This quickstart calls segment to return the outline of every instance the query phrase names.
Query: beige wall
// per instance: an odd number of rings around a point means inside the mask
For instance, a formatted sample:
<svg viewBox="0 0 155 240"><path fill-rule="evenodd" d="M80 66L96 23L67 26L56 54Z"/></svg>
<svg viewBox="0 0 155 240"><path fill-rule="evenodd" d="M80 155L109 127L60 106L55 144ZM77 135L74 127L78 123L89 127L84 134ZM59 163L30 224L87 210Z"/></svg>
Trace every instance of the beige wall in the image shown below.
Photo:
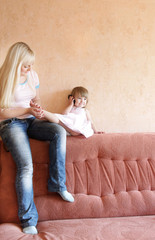
<svg viewBox="0 0 155 240"><path fill-rule="evenodd" d="M1 64L10 45L18 41L26 41L36 53L36 62L34 67L40 76L42 105L49 111L60 112L65 105L67 100L66 96L72 88L78 85L82 85L88 89L90 93L90 98L88 106L98 130L109 132L137 132L154 131L155 119L155 9L155 0L43 0L0 0L0 64Z"/></svg>

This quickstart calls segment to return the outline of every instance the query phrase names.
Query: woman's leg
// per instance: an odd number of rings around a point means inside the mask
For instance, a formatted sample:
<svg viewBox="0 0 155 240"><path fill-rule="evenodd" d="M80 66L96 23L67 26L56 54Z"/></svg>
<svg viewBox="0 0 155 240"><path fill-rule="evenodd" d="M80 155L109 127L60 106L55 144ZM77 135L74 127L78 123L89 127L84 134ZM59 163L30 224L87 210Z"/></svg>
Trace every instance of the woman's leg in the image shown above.
<svg viewBox="0 0 155 240"><path fill-rule="evenodd" d="M5 144L12 155L17 167L16 184L16 189L18 201L18 212L19 218L21 222L22 227L25 228L31 226L36 226L37 224L38 218L38 214L34 203L33 196L33 187L32 183L33 171L32 158L31 153L28 136L27 135L27 128L28 126L27 121L23 120L13 119L5 121L4 122L0 124L0 134L4 143ZM33 233L33 234L38 233L37 232Z"/></svg>
<svg viewBox="0 0 155 240"><path fill-rule="evenodd" d="M49 141L50 141L49 152L50 161L49 166L49 175L48 186L48 190L52 192L57 192L61 195L64 200L68 201L73 202L74 200L71 194L68 193L66 189L66 176L65 169L66 147L66 132L63 127L62 127L57 124L39 120L35 119L31 124L29 128L28 129L28 133L29 137L40 140Z"/></svg>

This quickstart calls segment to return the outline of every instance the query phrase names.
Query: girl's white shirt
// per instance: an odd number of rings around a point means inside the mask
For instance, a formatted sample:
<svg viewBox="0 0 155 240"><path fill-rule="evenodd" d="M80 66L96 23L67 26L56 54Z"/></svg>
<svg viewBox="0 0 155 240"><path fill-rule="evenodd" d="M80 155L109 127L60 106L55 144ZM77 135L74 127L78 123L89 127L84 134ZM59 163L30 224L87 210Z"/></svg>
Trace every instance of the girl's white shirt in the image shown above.
<svg viewBox="0 0 155 240"><path fill-rule="evenodd" d="M59 119L62 123L72 130L82 134L83 135L87 138L88 137L92 136L94 133L91 123L87 118L86 112L85 108L77 107L73 107L71 111L67 114L65 115L59 114L55 114Z"/></svg>

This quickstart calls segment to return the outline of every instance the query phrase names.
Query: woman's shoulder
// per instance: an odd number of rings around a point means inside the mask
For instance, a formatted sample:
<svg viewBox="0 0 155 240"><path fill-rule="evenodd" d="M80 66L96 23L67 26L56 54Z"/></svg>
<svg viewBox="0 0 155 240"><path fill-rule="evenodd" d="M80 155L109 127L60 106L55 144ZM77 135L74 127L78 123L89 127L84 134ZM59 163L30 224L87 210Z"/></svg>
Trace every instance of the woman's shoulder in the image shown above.
<svg viewBox="0 0 155 240"><path fill-rule="evenodd" d="M30 72L30 75L35 78L38 78L38 75L36 71L32 69Z"/></svg>
<svg viewBox="0 0 155 240"><path fill-rule="evenodd" d="M31 70L29 73L30 81L34 83L36 87L36 84L38 87L39 83L39 78L37 73L35 72L37 71Z"/></svg>

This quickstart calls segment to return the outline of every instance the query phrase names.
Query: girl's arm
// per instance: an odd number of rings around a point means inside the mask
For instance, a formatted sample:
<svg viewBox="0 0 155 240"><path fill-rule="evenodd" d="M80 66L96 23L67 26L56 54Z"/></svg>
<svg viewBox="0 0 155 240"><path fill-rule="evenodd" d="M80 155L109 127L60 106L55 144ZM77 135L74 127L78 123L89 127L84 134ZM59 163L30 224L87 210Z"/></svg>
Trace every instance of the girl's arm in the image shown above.
<svg viewBox="0 0 155 240"><path fill-rule="evenodd" d="M88 110L86 108L86 114L87 118L91 123L92 128L95 134L96 132L97 134L97 131L95 126L91 118L91 116Z"/></svg>
<svg viewBox="0 0 155 240"><path fill-rule="evenodd" d="M70 96L68 100L69 102L68 106L61 112L63 113L61 114L66 115L70 112L74 105L74 101L73 96Z"/></svg>

